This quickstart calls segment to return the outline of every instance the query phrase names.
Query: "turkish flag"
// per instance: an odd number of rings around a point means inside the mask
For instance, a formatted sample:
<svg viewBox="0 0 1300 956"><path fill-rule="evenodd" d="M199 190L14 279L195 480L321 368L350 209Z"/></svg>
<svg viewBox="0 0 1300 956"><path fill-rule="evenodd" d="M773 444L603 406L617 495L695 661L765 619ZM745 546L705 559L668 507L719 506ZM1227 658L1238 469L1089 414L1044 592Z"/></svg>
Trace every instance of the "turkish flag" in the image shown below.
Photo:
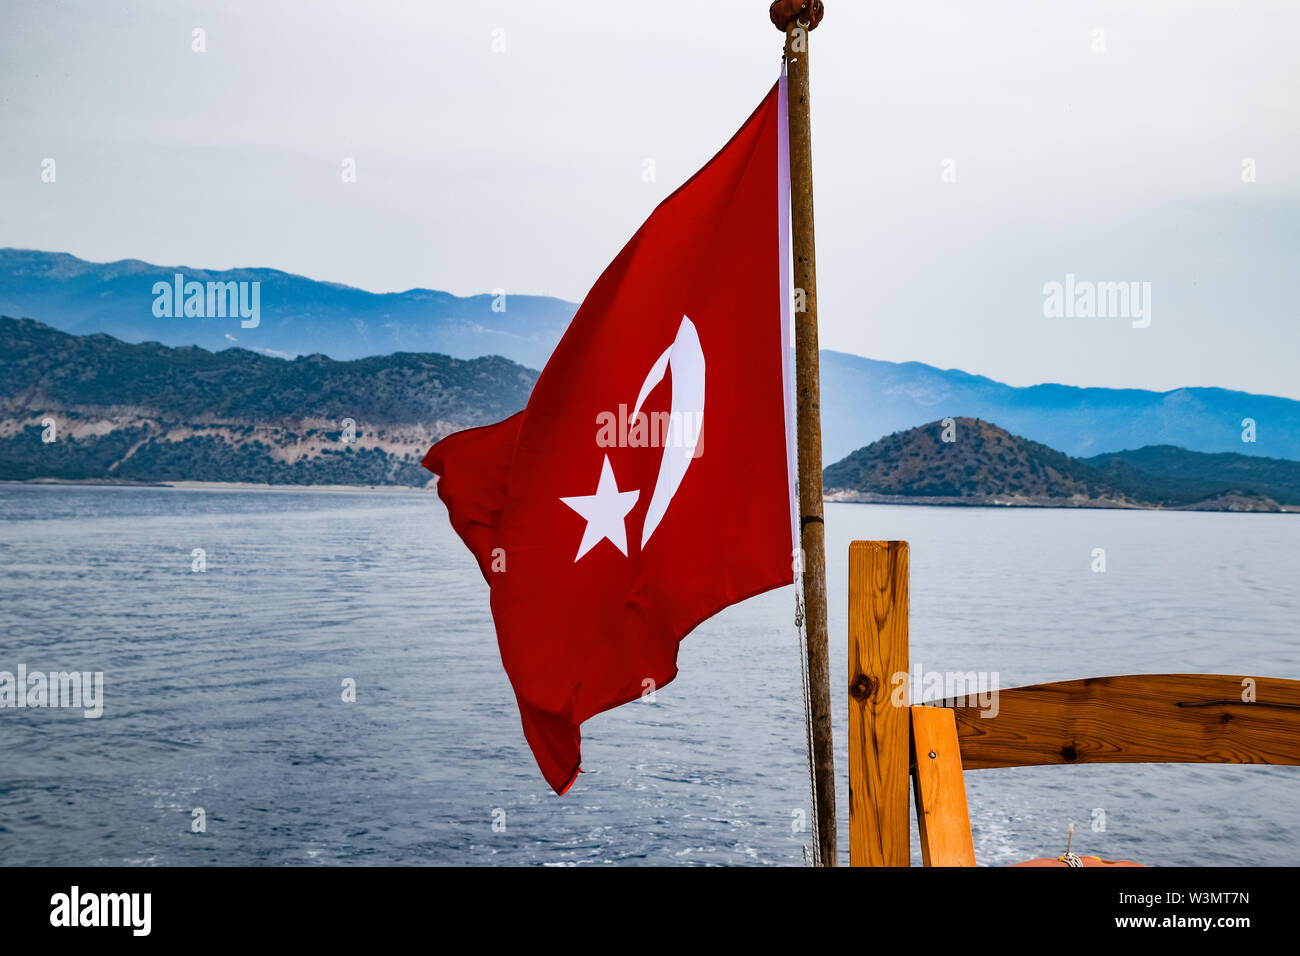
<svg viewBox="0 0 1300 956"><path fill-rule="evenodd" d="M487 581L502 660L516 694L525 734L548 784L563 794L580 772L580 726L585 719L662 687L676 677L678 644L696 625L732 603L793 581L793 456L789 369L788 186L784 78L721 151L700 171L658 206L589 292L539 379L524 410L499 424L458 432L435 444L425 457L455 529L473 553Z"/></svg>

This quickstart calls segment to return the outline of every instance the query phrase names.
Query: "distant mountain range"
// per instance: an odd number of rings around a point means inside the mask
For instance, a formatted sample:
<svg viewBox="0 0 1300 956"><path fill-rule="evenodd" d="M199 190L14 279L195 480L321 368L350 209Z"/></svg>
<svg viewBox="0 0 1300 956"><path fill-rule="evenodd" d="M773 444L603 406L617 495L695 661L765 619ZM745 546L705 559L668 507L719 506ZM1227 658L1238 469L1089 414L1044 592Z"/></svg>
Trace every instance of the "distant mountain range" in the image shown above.
<svg viewBox="0 0 1300 956"><path fill-rule="evenodd" d="M453 431L503 419L524 405L538 374L499 356L462 360L443 355L405 353L340 362L317 354L288 361L235 348L212 352L199 348L125 343L103 334L76 337L31 320L0 318L0 478L153 482L208 481L284 484L426 485L431 477L418 463L431 443ZM1175 508L1266 511L1300 510L1300 462L1229 453L1207 454L1164 445L1077 459L978 419L958 417L899 432L858 449L825 470L826 494L835 500Z"/></svg>
<svg viewBox="0 0 1300 956"><path fill-rule="evenodd" d="M960 417L895 433L859 449L824 470L824 484L828 499L859 502L1138 508L1227 511L1300 511L1300 462L1228 453L1206 454L1169 446L1156 446L1084 459L1074 458L979 419Z"/></svg>
<svg viewBox="0 0 1300 956"><path fill-rule="evenodd" d="M1053 384L1015 387L957 370L942 370L919 363L889 363L837 352L823 351L820 359L824 462L835 462L874 439L945 417L966 416L995 422L1014 433L1078 457L1156 445L1172 445L1203 452L1224 452L1300 460L1300 401L1216 388L1194 387L1162 392L1137 389L1085 388ZM1255 422L1254 442L1243 442L1244 419Z"/></svg>
<svg viewBox="0 0 1300 956"><path fill-rule="evenodd" d="M33 321L0 318L0 479L107 479L127 481L212 481L281 484L367 484L424 485L433 477L418 464L431 443L455 430L500 420L524 405L537 374L499 356L462 360L443 355L404 353L342 362L316 355L289 361L235 348L214 353L197 347L171 348L154 343L128 344L105 335L73 336Z"/></svg>
<svg viewBox="0 0 1300 956"><path fill-rule="evenodd" d="M198 345L213 351L235 346L287 358L318 352L342 360L400 352L437 352L460 358L501 355L538 369L543 366L577 308L571 303L550 297L484 294L465 298L427 289L379 294L265 268L221 270L156 265L132 259L100 264L60 253L0 248L0 314L32 318L71 334L105 333L127 342L154 341L173 346ZM193 282L259 282L259 316L256 328L242 328L239 317L157 317L154 312L156 282L173 283L177 274Z"/></svg>
<svg viewBox="0 0 1300 956"><path fill-rule="evenodd" d="M0 250L0 314L30 317L57 329L78 334L102 332L127 342L152 341L174 346L199 345L212 351L237 347L284 357L319 352L339 361L402 351L436 352L462 359L498 354L528 368L541 369L577 307L559 299L506 295L504 313L492 310L498 300L490 294L464 298L424 289L383 295L266 269L216 271L155 265L133 260L98 265L61 253L5 249ZM1300 401L1215 388L1193 387L1161 392L1138 389L1082 388L1050 384L1018 388L958 370L943 370L917 362L891 363L827 350L821 353L823 461L834 462L879 437L949 416L977 417L1074 456L1088 456L1154 445L1171 445L1203 452L1300 459ZM261 281L259 326L244 330L238 318L158 318L153 313L155 282L172 282L178 271L189 281ZM1242 441L1246 418L1255 422L1254 443Z"/></svg>

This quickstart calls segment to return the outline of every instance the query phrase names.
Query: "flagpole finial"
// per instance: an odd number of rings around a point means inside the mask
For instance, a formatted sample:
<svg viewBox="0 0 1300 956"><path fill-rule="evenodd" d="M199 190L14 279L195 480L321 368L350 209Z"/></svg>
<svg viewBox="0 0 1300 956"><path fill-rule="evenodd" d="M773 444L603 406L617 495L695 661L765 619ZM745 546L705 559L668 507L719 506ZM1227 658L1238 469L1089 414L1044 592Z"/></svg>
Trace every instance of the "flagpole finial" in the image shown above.
<svg viewBox="0 0 1300 956"><path fill-rule="evenodd" d="M792 22L798 21L800 25L814 30L824 17L824 5L822 0L774 0L770 7L770 16L773 23L781 32L786 32Z"/></svg>

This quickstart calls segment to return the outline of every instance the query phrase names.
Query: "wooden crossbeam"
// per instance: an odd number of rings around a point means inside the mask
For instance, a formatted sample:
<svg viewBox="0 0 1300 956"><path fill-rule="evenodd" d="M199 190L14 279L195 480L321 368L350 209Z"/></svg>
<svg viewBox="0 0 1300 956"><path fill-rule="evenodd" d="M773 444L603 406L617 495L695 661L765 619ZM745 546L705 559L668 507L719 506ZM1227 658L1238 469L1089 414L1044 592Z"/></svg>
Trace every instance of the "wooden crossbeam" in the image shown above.
<svg viewBox="0 0 1300 956"><path fill-rule="evenodd" d="M1300 765L1300 681L1275 678L1193 674L1154 674L1099 677L1026 686L998 691L995 717L986 717L978 706L953 706L970 701L949 700L942 703L954 708L963 766L970 769L1058 764L1183 762Z"/></svg>

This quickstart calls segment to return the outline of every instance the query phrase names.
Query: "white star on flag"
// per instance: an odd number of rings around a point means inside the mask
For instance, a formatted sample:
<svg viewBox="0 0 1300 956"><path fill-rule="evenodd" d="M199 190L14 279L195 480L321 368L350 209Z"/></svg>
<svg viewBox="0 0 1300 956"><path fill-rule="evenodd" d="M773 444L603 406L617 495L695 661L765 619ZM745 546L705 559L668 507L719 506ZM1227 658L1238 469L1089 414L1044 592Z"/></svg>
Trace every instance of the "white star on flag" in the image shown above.
<svg viewBox="0 0 1300 956"><path fill-rule="evenodd" d="M625 520L627 515L635 505L639 496L639 490L619 492L609 459L607 454L604 459L597 489L594 495L584 496L560 497L561 501L584 518L587 524L575 559L575 563L603 539L609 539L626 557L627 553L626 527Z"/></svg>

